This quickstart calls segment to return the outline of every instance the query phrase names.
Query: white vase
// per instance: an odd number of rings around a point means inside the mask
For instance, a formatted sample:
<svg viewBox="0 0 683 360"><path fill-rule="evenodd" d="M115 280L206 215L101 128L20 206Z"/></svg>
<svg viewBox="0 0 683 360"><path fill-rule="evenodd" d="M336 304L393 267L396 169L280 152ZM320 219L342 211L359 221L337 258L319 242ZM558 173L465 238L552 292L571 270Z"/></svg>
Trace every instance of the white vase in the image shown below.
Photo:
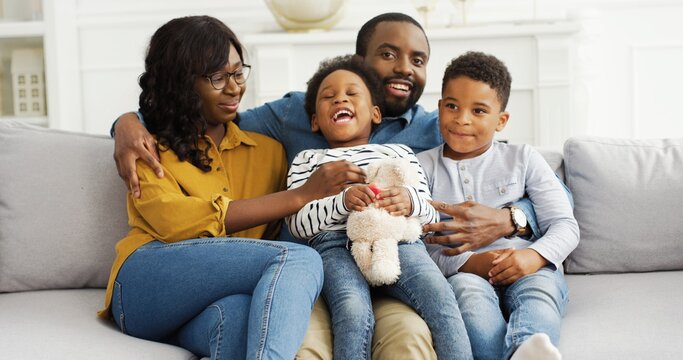
<svg viewBox="0 0 683 360"><path fill-rule="evenodd" d="M283 28L288 31L328 30L343 18L346 6L346 0L265 0L268 7L278 23Z"/></svg>

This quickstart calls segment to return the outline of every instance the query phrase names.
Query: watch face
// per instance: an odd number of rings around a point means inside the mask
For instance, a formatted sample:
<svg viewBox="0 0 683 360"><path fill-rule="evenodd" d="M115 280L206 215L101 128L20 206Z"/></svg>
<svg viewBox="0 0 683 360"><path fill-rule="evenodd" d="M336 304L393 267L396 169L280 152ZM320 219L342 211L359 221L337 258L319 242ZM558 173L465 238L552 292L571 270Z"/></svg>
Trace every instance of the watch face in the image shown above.
<svg viewBox="0 0 683 360"><path fill-rule="evenodd" d="M517 208L513 208L512 214L516 223L519 227L526 227L527 223L527 219L525 214L521 209Z"/></svg>

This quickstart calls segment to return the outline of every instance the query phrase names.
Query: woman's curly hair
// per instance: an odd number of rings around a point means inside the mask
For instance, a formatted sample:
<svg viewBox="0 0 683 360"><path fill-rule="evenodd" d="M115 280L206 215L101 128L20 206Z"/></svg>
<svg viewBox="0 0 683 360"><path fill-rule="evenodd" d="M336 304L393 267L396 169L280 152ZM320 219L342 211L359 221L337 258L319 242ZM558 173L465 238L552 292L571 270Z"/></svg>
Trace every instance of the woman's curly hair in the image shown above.
<svg viewBox="0 0 683 360"><path fill-rule="evenodd" d="M466 76L474 80L484 82L496 91L498 99L501 105L501 111L505 110L507 105L511 89L511 76L507 68L503 62L494 56L480 52L470 51L452 60L448 65L445 71L442 83L442 93L445 89L448 81L456 78L460 76Z"/></svg>
<svg viewBox="0 0 683 360"><path fill-rule="evenodd" d="M382 114L384 109L382 85L378 76L368 65L364 63L362 58L356 55L344 55L324 60L321 62L318 69L307 83L307 88L305 96L305 109L310 118L316 111L316 100L318 91L324 79L333 72L339 70L346 70L354 73L362 79L369 91L373 105L378 106Z"/></svg>
<svg viewBox="0 0 683 360"><path fill-rule="evenodd" d="M195 89L195 82L198 78L222 69L228 61L231 43L235 48L240 58L243 59L242 46L234 33L221 21L209 16L190 16L171 20L159 28L154 34L150 42L145 61L145 72L139 77L139 84L142 90L139 99L140 110L144 116L146 126L150 133L156 136L160 149L172 149L181 161L188 161L201 170L206 172L211 170L211 159L208 155L209 146L200 149L199 140L206 134L207 123L200 111L201 100Z"/></svg>

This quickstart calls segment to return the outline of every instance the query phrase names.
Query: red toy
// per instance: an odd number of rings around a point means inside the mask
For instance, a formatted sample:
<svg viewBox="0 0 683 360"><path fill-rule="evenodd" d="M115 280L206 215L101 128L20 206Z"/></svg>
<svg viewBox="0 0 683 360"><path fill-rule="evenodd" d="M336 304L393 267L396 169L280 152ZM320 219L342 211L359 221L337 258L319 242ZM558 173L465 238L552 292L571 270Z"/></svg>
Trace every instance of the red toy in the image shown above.
<svg viewBox="0 0 683 360"><path fill-rule="evenodd" d="M368 185L369 189L375 194L376 197L380 192L384 191L378 187L374 184L369 184L371 185ZM380 196L379 200L383 199Z"/></svg>

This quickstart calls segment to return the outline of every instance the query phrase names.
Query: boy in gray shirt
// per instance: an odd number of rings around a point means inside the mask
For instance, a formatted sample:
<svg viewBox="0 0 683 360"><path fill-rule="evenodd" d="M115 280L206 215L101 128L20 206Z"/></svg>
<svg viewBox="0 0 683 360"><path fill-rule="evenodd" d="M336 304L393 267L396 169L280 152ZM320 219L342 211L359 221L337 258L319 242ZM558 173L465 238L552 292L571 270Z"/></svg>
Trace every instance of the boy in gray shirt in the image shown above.
<svg viewBox="0 0 683 360"><path fill-rule="evenodd" d="M503 130L510 116L505 110L510 93L511 77L505 65L495 57L477 52L469 52L453 60L446 69L442 85L442 97L439 101L439 127L446 144L418 154L434 198L449 203L475 201L496 208L510 207L512 220L517 228L527 226L523 213L510 204L527 194L533 203L543 236L532 241L513 236L502 238L483 248L453 256L443 255L444 245L428 244L430 255L448 279L454 291L471 341L474 357L478 359L562 359L558 349L560 324L567 300L567 288L561 269L561 263L578 244L579 231L568 197L559 180L540 154L528 145L509 145L493 141L494 132ZM441 213L442 221L450 216Z"/></svg>

